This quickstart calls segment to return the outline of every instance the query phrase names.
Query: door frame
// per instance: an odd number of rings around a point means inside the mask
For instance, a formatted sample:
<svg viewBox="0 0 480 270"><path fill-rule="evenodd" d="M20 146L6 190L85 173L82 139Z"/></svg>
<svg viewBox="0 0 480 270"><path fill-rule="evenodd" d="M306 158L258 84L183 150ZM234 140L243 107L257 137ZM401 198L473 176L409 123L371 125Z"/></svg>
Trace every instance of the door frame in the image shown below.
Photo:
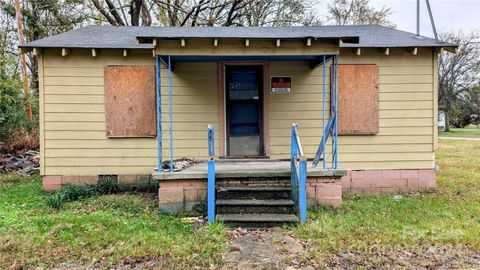
<svg viewBox="0 0 480 270"><path fill-rule="evenodd" d="M233 158L226 155L227 143L227 134L226 130L227 126L226 111L226 88L225 67L228 65L236 66L249 65L259 65L263 67L263 103L262 120L263 126L262 130L263 140L263 153L262 158L270 158L270 147L269 124L269 88L270 84L269 79L269 62L218 62L218 94L219 130L219 154L220 158Z"/></svg>

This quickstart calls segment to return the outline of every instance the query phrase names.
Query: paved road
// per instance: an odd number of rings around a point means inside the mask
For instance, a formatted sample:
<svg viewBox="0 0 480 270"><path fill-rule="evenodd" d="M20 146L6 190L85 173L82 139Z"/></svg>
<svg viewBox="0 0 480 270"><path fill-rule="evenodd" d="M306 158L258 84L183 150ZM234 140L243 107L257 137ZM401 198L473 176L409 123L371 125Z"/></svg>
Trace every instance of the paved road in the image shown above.
<svg viewBox="0 0 480 270"><path fill-rule="evenodd" d="M469 140L480 141L480 137L439 137L440 139L457 140Z"/></svg>

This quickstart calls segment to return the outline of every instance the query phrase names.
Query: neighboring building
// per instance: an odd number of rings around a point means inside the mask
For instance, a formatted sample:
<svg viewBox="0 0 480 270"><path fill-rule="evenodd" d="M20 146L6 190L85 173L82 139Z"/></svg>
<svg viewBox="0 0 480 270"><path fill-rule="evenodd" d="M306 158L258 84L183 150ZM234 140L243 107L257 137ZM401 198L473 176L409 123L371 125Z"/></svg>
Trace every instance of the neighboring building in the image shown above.
<svg viewBox="0 0 480 270"><path fill-rule="evenodd" d="M443 129L441 130L445 129L446 124L445 119L445 114L442 112L440 112L438 116L438 128Z"/></svg>
<svg viewBox="0 0 480 270"><path fill-rule="evenodd" d="M320 146L324 128L331 130L334 143L329 139L318 157L326 156L328 170L312 169L309 160L307 195L310 204L321 203L340 205L342 191L378 194L435 188L435 150L437 146L437 55L443 49L454 51L455 45L380 26L341 26L262 28L227 28L221 27L199 28L125 27L91 26L32 42L22 47L23 52L32 50L39 60L41 173L45 190L53 190L70 183L94 183L101 175L118 175L118 181L133 182L143 177L150 178L159 161L159 153L164 159L188 157L207 160L207 124L215 127L215 154L217 158L236 158L280 160L290 158L292 123L299 123L299 137L306 157L311 160ZM206 172L190 177L180 173L154 173L155 179L160 179L160 201L162 206L174 206L174 211L190 207L207 196ZM331 86L338 76L338 106L330 108ZM161 107L156 106L156 81L161 87ZM330 159L339 155L331 170ZM326 100L325 118L323 105L324 96ZM338 118L332 117L338 108ZM158 131L163 135L157 141ZM243 171L249 172L248 164Z"/></svg>

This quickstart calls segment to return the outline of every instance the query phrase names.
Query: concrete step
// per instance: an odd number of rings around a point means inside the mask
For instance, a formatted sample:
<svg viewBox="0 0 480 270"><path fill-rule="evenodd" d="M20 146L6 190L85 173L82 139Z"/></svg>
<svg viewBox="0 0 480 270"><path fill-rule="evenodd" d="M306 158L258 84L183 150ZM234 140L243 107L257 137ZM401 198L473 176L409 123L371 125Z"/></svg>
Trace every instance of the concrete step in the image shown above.
<svg viewBox="0 0 480 270"><path fill-rule="evenodd" d="M217 200L228 199L253 199L260 200L291 199L291 187L255 187L233 186L227 186L225 187L216 187L216 196Z"/></svg>
<svg viewBox="0 0 480 270"><path fill-rule="evenodd" d="M261 228L276 227L288 224L292 224L300 222L299 221L296 215L290 214L218 214L216 216L216 220L222 222L227 225L231 227L254 228Z"/></svg>
<svg viewBox="0 0 480 270"><path fill-rule="evenodd" d="M294 204L292 200L284 199L276 200L272 200L238 199L221 199L216 201L216 208L217 214L268 214L266 213L275 214L294 214Z"/></svg>

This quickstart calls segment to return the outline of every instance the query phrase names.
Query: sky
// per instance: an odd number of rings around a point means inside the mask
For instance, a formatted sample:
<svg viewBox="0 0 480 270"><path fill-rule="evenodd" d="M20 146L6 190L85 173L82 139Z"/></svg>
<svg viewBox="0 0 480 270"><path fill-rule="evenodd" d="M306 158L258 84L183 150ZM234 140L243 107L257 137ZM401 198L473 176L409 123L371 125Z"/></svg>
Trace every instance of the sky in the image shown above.
<svg viewBox="0 0 480 270"><path fill-rule="evenodd" d="M436 27L438 32L456 30L470 31L476 29L480 29L480 0L430 0L430 3ZM371 0L372 6L379 8L383 6L389 7L392 11L391 20L396 24L398 29L416 33L416 0ZM433 36L427 8L425 0L420 0L420 21L421 27L420 31L422 35L429 36Z"/></svg>
<svg viewBox="0 0 480 270"><path fill-rule="evenodd" d="M469 31L476 29L480 29L480 0L430 0L430 3L437 30L437 32L462 30ZM374 7L378 9L385 6L391 9L392 13L390 17L391 21L396 24L397 29L404 30L409 32L416 33L416 0L370 0L370 4ZM426 36L433 37L433 34L426 5L425 0L420 0L421 5L420 10L421 17L420 21L421 27L420 34ZM321 10L324 12L326 8L322 7Z"/></svg>

